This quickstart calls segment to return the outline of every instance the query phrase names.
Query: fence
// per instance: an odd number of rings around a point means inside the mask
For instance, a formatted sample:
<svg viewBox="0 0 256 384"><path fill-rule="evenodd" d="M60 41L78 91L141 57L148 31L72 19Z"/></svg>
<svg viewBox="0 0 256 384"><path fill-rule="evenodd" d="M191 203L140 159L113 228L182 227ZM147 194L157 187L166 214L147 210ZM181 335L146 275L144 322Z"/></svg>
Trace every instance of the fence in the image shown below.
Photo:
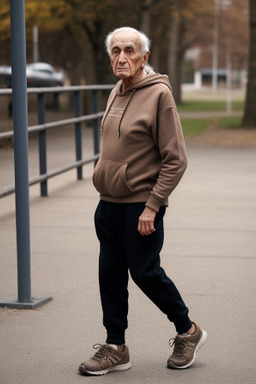
<svg viewBox="0 0 256 384"><path fill-rule="evenodd" d="M83 165L96 161L99 157L100 147L99 122L103 115L104 111L98 111L99 91L109 90L113 89L113 85L94 85L92 86L74 86L50 88L29 88L27 91L29 95L33 94L37 95L37 115L38 125L28 126L28 135L35 132L38 133L39 163L39 169L37 177L29 177L29 186L40 182L41 196L47 196L47 181L48 179L75 168L77 169L77 179L82 179L82 169ZM47 172L47 143L46 139L47 131L57 128L59 129L69 125L74 125L75 146L74 150L75 156L75 161L69 164ZM60 93L72 93L74 96L74 117L62 120L51 122L45 122L46 104L45 98L47 94L53 94L55 101ZM81 127L83 122L92 122L93 126L93 155L83 158L82 143L82 131ZM92 114L81 115L81 92L91 92L92 106ZM0 198L4 197L15 192L15 185L6 185L0 191ZM12 130L0 133L0 141L13 138L14 134ZM12 89L1 89L0 96L7 96L12 94Z"/></svg>

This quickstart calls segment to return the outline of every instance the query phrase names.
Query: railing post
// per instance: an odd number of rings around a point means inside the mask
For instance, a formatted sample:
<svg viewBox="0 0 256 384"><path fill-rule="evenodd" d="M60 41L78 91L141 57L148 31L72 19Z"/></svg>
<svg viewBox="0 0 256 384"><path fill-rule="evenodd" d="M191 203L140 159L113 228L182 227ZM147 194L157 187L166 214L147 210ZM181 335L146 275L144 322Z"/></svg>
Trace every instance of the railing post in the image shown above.
<svg viewBox="0 0 256 384"><path fill-rule="evenodd" d="M40 175L48 173L47 172L47 166L46 145L46 132L44 129L43 131L39 131L38 137L39 141L39 161ZM42 93L38 93L38 100L37 98L38 106L38 124L44 124L45 122L45 95ZM47 180L40 182L41 197L42 196L43 197L48 195L47 184Z"/></svg>
<svg viewBox="0 0 256 384"><path fill-rule="evenodd" d="M81 123L79 123L81 122L75 123L75 133L76 153L76 160L78 161L82 159L82 142ZM81 113L80 108L80 92L75 90L74 95L74 107L75 117L80 117ZM80 167L77 167L77 179L80 180L83 178L82 171L82 166L78 166Z"/></svg>
<svg viewBox="0 0 256 384"><path fill-rule="evenodd" d="M25 11L24 0L10 0L11 28L11 50L12 72L13 104L14 147L15 167L15 183L16 205L17 264L18 266L18 300L14 299L7 299L0 302L0 307L29 308L33 309L51 300L51 297L37 298L31 298L31 279L30 256L30 228L29 205L29 183L28 160L28 130L27 101L26 68L26 51L25 28Z"/></svg>
<svg viewBox="0 0 256 384"><path fill-rule="evenodd" d="M94 149L94 154L98 154L100 151L100 139L99 124L99 120L98 118L93 120L93 125ZM97 90L93 90L92 93L93 111L93 113L97 113L98 111L98 92Z"/></svg>
<svg viewBox="0 0 256 384"><path fill-rule="evenodd" d="M28 182L29 178L28 171L28 140L27 127L28 123L27 112L26 77L26 62L25 47L24 28L22 16L22 5L23 1L17 2L11 1L11 32L12 38L11 47L12 69L13 106L14 143L15 171L16 212L17 251L18 261L18 301L23 302L29 302L31 299L31 281L30 258L30 229L29 206L29 191ZM18 31L23 34L20 41L17 36ZM18 14L19 7L21 14Z"/></svg>

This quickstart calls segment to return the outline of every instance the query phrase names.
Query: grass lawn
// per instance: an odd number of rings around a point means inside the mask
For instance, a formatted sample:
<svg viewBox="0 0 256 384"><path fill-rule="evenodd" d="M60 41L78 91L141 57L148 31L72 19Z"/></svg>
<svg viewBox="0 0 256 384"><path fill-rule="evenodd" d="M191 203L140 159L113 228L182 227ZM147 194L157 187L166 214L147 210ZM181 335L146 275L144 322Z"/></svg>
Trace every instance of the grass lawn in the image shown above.
<svg viewBox="0 0 256 384"><path fill-rule="evenodd" d="M183 131L185 136L196 136L201 134L210 124L214 124L217 129L228 128L238 128L241 124L241 117L228 117L227 117L211 119L212 118L194 119L181 119L182 123ZM187 100L187 101L178 106L178 112L191 112L222 111L226 110L226 101L198 100ZM242 111L244 107L244 101L232 101L232 111Z"/></svg>
<svg viewBox="0 0 256 384"><path fill-rule="evenodd" d="M241 126L242 122L242 118L238 117L224 117L219 119L218 120L218 127L221 128L239 128Z"/></svg>
<svg viewBox="0 0 256 384"><path fill-rule="evenodd" d="M201 134L207 127L212 121L212 119L181 119L181 122L183 130L184 136L196 136Z"/></svg>
<svg viewBox="0 0 256 384"><path fill-rule="evenodd" d="M215 125L217 129L226 129L228 128L233 129L237 128L241 126L241 118L239 117L222 117L224 118L212 119L181 119L182 126L183 128L183 132L185 136L196 136L201 134L209 125L213 124Z"/></svg>

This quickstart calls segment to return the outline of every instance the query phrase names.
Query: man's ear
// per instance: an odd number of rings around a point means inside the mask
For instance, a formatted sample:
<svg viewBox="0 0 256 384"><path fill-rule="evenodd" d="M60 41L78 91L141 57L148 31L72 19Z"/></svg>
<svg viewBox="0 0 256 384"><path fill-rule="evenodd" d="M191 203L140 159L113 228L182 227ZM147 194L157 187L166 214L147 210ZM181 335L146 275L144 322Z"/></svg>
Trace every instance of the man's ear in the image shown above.
<svg viewBox="0 0 256 384"><path fill-rule="evenodd" d="M150 53L150 51L147 51L143 57L143 67L142 65L143 69L146 64L147 64Z"/></svg>

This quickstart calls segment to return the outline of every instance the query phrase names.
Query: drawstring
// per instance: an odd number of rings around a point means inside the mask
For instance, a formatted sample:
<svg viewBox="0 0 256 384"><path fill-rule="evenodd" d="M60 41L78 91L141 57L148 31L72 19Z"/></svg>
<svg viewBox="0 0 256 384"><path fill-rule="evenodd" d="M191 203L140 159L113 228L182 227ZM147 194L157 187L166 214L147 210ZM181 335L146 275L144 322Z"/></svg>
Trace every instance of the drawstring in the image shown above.
<svg viewBox="0 0 256 384"><path fill-rule="evenodd" d="M121 132L121 122L125 113L126 110L136 90L137 89L133 89L131 93L128 101L125 107L122 115L119 122L117 133L117 138L120 138Z"/></svg>
<svg viewBox="0 0 256 384"><path fill-rule="evenodd" d="M123 118L125 112L136 90L137 89L133 89L131 93L130 94L129 98L125 107L123 111L123 113L121 117L118 125L117 134L117 138L120 138L121 130L120 125L121 127L121 122ZM106 118L116 98L117 97L118 97L116 93L115 93L110 101L110 102L104 114L101 124L101 137L103 133L103 126Z"/></svg>
<svg viewBox="0 0 256 384"><path fill-rule="evenodd" d="M116 93L115 93L110 101L109 105L108 105L106 110L105 111L104 115L101 122L101 137L103 133L103 125L106 118L112 105L113 104L116 97L117 97Z"/></svg>

